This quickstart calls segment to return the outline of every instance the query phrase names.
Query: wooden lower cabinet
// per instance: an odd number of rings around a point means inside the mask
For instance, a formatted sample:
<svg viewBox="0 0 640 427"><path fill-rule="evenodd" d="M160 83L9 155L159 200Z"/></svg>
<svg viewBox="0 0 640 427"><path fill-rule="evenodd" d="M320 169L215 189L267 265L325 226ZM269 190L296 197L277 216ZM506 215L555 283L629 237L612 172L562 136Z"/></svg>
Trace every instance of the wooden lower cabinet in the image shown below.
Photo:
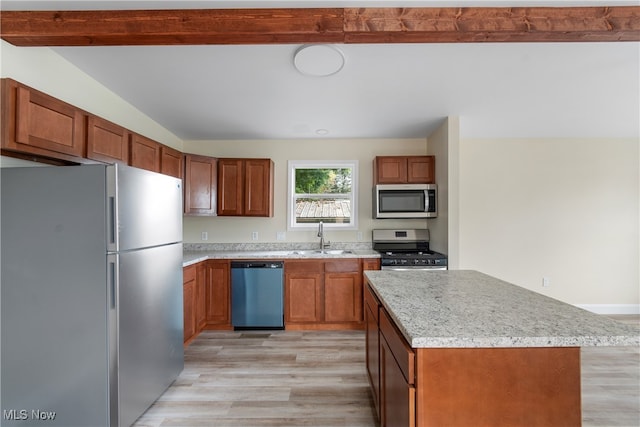
<svg viewBox="0 0 640 427"><path fill-rule="evenodd" d="M575 347L441 348L411 348L367 284L365 288L366 346L366 367L381 427L446 426L461 427L476 426L581 426L580 348ZM376 323L376 306L378 311Z"/></svg>
<svg viewBox="0 0 640 427"><path fill-rule="evenodd" d="M196 334L196 266L194 265L183 268L183 306L184 328L184 343L187 344L193 339Z"/></svg>
<svg viewBox="0 0 640 427"><path fill-rule="evenodd" d="M324 262L324 321L328 323L340 323L351 322L362 326L363 318L363 306L362 277L359 259L348 259L344 260L328 260Z"/></svg>
<svg viewBox="0 0 640 427"><path fill-rule="evenodd" d="M379 302L367 285L364 290L364 299L365 331L366 336L365 359L367 375L371 388L374 405L377 417L381 420L380 405L380 338L378 318L379 314Z"/></svg>
<svg viewBox="0 0 640 427"><path fill-rule="evenodd" d="M286 260L285 265L285 327L298 323L307 324L307 323L316 324L323 320L323 311L324 305L322 299L323 277L323 266L322 262L301 260Z"/></svg>
<svg viewBox="0 0 640 427"><path fill-rule="evenodd" d="M206 322L205 329L232 329L231 323L230 296L230 260L205 260L206 276L205 290L206 306Z"/></svg>
<svg viewBox="0 0 640 427"><path fill-rule="evenodd" d="M206 323L206 286L207 272L204 263L198 263L196 266L196 289L195 293L196 297L195 304L195 320L196 330L199 332L205 327Z"/></svg>
<svg viewBox="0 0 640 427"><path fill-rule="evenodd" d="M385 310L381 308L379 312L379 363L380 385L380 415L381 427L400 427L415 426L416 418L415 404L416 400L415 375L415 353L395 326Z"/></svg>
<svg viewBox="0 0 640 427"><path fill-rule="evenodd" d="M363 281L362 277L363 265L362 260L355 258L350 259L285 260L285 329L364 329ZM367 264L367 268L376 268L376 262Z"/></svg>
<svg viewBox="0 0 640 427"><path fill-rule="evenodd" d="M380 340L380 422L381 427L415 427L415 387L407 382L399 365L396 360L392 351L383 334Z"/></svg>

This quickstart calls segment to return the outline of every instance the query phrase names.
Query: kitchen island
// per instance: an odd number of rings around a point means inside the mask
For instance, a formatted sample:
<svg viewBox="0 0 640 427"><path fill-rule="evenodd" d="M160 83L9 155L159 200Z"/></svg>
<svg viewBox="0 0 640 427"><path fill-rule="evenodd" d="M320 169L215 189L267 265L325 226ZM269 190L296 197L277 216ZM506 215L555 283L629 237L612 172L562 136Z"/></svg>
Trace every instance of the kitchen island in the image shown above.
<svg viewBox="0 0 640 427"><path fill-rule="evenodd" d="M367 330L367 369L381 426L443 426L489 425L494 426L576 426L581 424L580 346L638 346L640 342L637 329L475 271L367 271L365 275L367 286L365 290L365 314Z"/></svg>

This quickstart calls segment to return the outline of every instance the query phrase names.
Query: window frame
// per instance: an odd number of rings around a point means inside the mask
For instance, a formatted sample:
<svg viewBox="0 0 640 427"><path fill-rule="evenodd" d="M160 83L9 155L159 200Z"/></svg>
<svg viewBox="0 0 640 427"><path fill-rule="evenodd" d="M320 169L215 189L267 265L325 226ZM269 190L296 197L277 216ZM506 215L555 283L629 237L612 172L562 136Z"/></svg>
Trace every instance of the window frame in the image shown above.
<svg viewBox="0 0 640 427"><path fill-rule="evenodd" d="M351 221L348 223L323 223L324 229L339 230L358 230L358 160L289 160L287 170L288 174L287 209L287 231L301 231L316 230L318 227L318 223L313 223L297 224L295 217L295 173L296 169L327 169L350 168L352 172L352 178L350 199L351 207Z"/></svg>

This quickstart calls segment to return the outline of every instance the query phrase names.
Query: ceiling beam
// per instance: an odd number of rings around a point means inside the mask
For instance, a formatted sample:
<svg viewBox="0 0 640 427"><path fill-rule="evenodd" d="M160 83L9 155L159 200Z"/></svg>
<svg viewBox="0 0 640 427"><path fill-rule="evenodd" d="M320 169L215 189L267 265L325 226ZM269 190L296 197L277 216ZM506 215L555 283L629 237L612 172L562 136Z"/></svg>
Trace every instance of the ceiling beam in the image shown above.
<svg viewBox="0 0 640 427"><path fill-rule="evenodd" d="M468 8L345 9L345 43L398 43L515 42L565 42L640 41L640 7L571 7L561 8L541 7L519 8L479 8Z"/></svg>
<svg viewBox="0 0 640 427"><path fill-rule="evenodd" d="M491 7L463 8L378 8L250 9L111 10L95 11L3 11L0 15L0 35L4 40L17 46L183 45L218 44L352 43L448 43L471 42L549 42L640 41L640 6L622 7L560 7L498 8Z"/></svg>

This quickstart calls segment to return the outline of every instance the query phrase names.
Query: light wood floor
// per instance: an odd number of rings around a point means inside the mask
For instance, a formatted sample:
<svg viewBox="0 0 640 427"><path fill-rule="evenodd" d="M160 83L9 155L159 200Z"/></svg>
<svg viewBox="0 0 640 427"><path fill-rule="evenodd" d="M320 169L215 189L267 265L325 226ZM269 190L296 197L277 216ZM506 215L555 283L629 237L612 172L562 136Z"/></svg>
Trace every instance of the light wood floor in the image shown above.
<svg viewBox="0 0 640 427"><path fill-rule="evenodd" d="M185 350L185 369L178 379L138 421L134 427L157 427L172 426L189 427L212 426L216 427L235 426L251 427L276 426L376 427L364 364L364 333L359 331L318 332L279 331L275 332L204 332ZM640 350L636 348L602 348L584 348L582 352L582 385L583 425L608 427L619 426L640 427ZM639 316L617 318L627 323L638 324Z"/></svg>

